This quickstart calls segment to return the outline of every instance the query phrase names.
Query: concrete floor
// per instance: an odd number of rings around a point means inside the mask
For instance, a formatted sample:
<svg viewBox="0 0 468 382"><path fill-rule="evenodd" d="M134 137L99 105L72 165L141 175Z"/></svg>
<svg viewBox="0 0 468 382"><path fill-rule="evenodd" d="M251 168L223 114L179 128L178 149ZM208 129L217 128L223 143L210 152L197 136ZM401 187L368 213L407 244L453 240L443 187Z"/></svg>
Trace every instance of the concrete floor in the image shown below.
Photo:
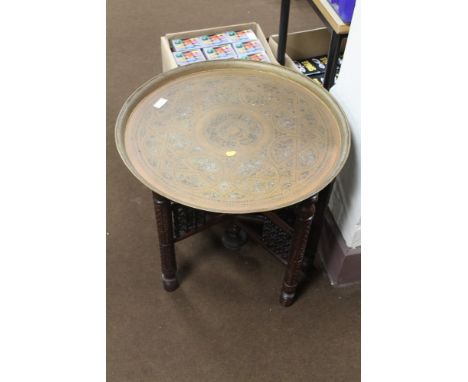
<svg viewBox="0 0 468 382"><path fill-rule="evenodd" d="M118 111L128 95L138 86L161 71L159 37L165 33L252 21L259 22L267 36L278 31L280 0L219 1L195 0L189 1L109 0L107 26L107 238L107 379L112 382L181 381L326 381L358 381L360 377L360 290L359 286L337 289L330 286L325 276L317 272L305 285L297 302L290 308L282 308L278 302L284 267L259 247L249 242L238 254L225 250L220 243L220 226L176 245L182 286L170 295L162 291L154 216L150 192L131 175L119 158L114 145L113 128ZM290 32L317 27L322 25L304 0L292 0Z"/></svg>

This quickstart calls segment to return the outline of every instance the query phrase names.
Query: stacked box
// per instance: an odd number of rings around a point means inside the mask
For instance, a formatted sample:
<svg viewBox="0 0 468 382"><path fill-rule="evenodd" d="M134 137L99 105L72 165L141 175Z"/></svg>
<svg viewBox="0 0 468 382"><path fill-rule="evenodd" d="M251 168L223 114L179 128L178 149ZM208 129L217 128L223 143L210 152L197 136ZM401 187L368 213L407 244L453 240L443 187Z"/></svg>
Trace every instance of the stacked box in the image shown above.
<svg viewBox="0 0 468 382"><path fill-rule="evenodd" d="M206 35L202 36L198 38L201 42L201 43L204 48L211 47L212 47L225 44L230 43L230 41L227 37L225 33L218 33L220 34Z"/></svg>
<svg viewBox="0 0 468 382"><path fill-rule="evenodd" d="M316 78L318 82L323 78L327 63L327 54L329 50L331 41L330 33L326 27L298 32L289 33L287 39L287 44L285 58L285 66L300 72L304 72L298 64L305 58L313 58L319 61L310 61L321 73L317 74L313 77L307 76L311 79ZM269 36L269 45L274 55L278 55L279 34ZM342 55L346 47L347 39L343 39L340 48L340 55ZM341 64L341 57L338 60L338 69Z"/></svg>
<svg viewBox="0 0 468 382"><path fill-rule="evenodd" d="M319 75L322 73L318 66L309 59L303 59L305 60L295 61L296 68L297 67L301 73L307 76L312 76Z"/></svg>
<svg viewBox="0 0 468 382"><path fill-rule="evenodd" d="M203 52L208 60L215 60L224 59L237 58L237 55L233 48L231 44L226 44L222 45L205 48L204 47Z"/></svg>
<svg viewBox="0 0 468 382"><path fill-rule="evenodd" d="M190 50L198 49L203 47L203 45L200 38L198 37L194 37L196 38L175 39L171 41L173 49L177 52L183 51Z"/></svg>
<svg viewBox="0 0 468 382"><path fill-rule="evenodd" d="M269 58L268 57L265 52L259 52L257 53L241 55L239 57L240 59L244 59L253 61L262 62L270 62Z"/></svg>
<svg viewBox="0 0 468 382"><path fill-rule="evenodd" d="M257 40L257 37L253 31L249 29L250 30L234 31L229 31L225 33L229 42L233 43L250 41L255 40Z"/></svg>
<svg viewBox="0 0 468 382"><path fill-rule="evenodd" d="M299 71L303 74L315 81L314 82L323 84L324 77L328 61L328 57L325 55L321 55L323 56L312 57L296 61L294 61L294 64ZM342 60L342 56L338 58L336 75L335 79L337 80Z"/></svg>
<svg viewBox="0 0 468 382"><path fill-rule="evenodd" d="M255 53L264 52L264 49L261 43L257 40L251 40L253 41L239 42L234 44L234 47L238 56L246 55Z"/></svg>
<svg viewBox="0 0 468 382"><path fill-rule="evenodd" d="M205 61L207 60L200 49L194 49L196 50L192 50L180 52L173 52L173 55L175 59L178 66L184 66L193 63Z"/></svg>
<svg viewBox="0 0 468 382"><path fill-rule="evenodd" d="M231 30L222 33L208 34L190 38L176 39L171 40L173 55L178 66L188 65L187 64L209 60L232 59L236 58L256 61L271 62L262 44L258 39L253 30L247 29L237 31Z"/></svg>

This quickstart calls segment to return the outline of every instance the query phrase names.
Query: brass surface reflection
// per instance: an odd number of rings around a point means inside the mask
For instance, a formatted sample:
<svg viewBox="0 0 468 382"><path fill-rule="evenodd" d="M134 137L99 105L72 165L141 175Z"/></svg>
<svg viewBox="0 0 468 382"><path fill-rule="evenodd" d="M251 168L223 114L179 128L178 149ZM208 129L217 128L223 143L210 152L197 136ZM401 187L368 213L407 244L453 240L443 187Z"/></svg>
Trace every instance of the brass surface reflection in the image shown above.
<svg viewBox="0 0 468 382"><path fill-rule="evenodd" d="M195 64L170 71L154 78L141 87L127 100L118 117L116 128L117 147L125 163L136 177L152 190L170 199L192 207L214 212L245 213L273 210L298 202L321 190L336 176L346 160L350 146L348 125L342 111L327 92L303 76L283 67L261 63L230 60Z"/></svg>

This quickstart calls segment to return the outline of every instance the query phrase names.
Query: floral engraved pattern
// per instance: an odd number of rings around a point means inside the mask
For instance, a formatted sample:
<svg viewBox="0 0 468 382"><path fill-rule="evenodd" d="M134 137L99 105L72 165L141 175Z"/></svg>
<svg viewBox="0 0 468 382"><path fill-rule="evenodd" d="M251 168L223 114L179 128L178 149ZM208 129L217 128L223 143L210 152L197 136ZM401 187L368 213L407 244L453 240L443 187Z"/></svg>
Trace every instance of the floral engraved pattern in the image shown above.
<svg viewBox="0 0 468 382"><path fill-rule="evenodd" d="M256 143L262 131L261 127L257 121L241 110L236 111L221 111L213 116L204 126L204 130L206 138L212 145L228 149L237 149L243 146L250 146Z"/></svg>
<svg viewBox="0 0 468 382"><path fill-rule="evenodd" d="M216 212L236 212L272 210L306 198L316 192L339 162L343 138L339 125L334 115L311 89L271 73L244 69L221 69L188 74L161 86L152 91L135 106L127 122L125 133L125 146L128 157L135 169L153 190L173 200L193 207ZM168 101L160 108L152 107L161 97Z"/></svg>

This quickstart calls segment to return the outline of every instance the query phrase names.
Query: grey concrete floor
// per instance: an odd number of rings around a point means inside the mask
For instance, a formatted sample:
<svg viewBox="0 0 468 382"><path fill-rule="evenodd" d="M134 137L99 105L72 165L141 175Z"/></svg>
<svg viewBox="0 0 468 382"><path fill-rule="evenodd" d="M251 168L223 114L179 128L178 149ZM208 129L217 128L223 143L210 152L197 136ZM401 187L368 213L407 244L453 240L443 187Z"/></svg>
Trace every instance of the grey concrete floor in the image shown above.
<svg viewBox="0 0 468 382"><path fill-rule="evenodd" d="M155 223L150 192L133 177L121 161L114 146L113 127L119 110L128 95L138 86L161 71L161 65L159 37L166 33L253 21L258 22L267 36L278 31L280 0L220 1L196 0L192 1L108 0L107 8L107 233L107 379L112 382L181 381L358 381L360 377L360 286L336 289L330 286L325 276L317 271L306 283L297 302L290 308L280 307L278 300L284 267L259 247L249 242L239 253L226 251L220 243L221 227L216 227L176 245L182 286L172 294L165 293L161 287ZM304 0L292 0L290 32L321 26L320 22Z"/></svg>

